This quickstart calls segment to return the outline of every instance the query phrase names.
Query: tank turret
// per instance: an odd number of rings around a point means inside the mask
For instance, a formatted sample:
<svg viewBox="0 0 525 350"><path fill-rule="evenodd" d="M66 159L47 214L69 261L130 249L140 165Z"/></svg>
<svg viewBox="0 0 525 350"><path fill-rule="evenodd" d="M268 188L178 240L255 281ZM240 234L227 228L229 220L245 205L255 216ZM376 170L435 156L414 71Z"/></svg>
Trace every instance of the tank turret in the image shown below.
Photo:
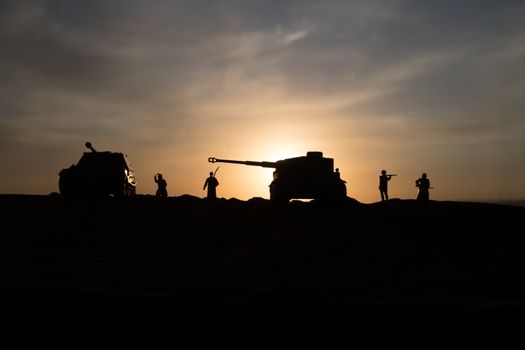
<svg viewBox="0 0 525 350"><path fill-rule="evenodd" d="M72 197L99 196L129 197L136 194L136 187L135 174L129 165L124 154L116 152L97 152L89 141L84 144L90 151L83 154L77 164L73 164L69 168L63 169L59 172L59 190L61 195Z"/></svg>
<svg viewBox="0 0 525 350"><path fill-rule="evenodd" d="M323 153L318 151L307 152L306 156L290 158L274 162L264 161L245 161L224 159L220 159L213 157L209 157L208 161L212 163L220 162L227 163L240 164L270 168L275 168L273 175L273 180L269 186L270 192L270 200L277 202L287 202L291 199L318 199L324 201L337 201L345 199L347 195L346 186L346 181L341 179L338 171L334 171L334 163L332 158L327 158L323 157Z"/></svg>

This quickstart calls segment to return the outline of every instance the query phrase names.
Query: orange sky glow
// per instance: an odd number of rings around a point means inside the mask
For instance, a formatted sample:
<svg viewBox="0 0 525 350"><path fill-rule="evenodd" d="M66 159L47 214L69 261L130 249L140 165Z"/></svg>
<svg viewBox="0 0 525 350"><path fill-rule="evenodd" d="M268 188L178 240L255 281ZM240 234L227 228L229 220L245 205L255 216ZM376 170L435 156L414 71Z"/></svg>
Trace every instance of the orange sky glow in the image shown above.
<svg viewBox="0 0 525 350"><path fill-rule="evenodd" d="M272 161L305 155L309 151L322 151L340 170L350 197L368 203L379 201L378 178L382 169L398 174L389 184L390 197L408 199L418 196L414 181L425 171L432 183L431 200L515 200L525 198L525 187L518 183L525 170L525 25L520 15L525 8L521 1L486 2L352 1L311 2L307 1L247 2L216 1L204 8L193 2L138 1L119 3L93 1L80 6L57 1L6 1L0 8L1 48L0 63L0 160L3 165L0 193L45 194L58 191L58 172L79 160L89 140L97 150L124 152L136 173L138 194L155 194L154 174L161 172L167 180L169 196L191 195L205 197L202 187L208 173L219 167L217 196L245 200L255 197L269 198L272 169L233 164L208 164L208 157L243 160Z"/></svg>

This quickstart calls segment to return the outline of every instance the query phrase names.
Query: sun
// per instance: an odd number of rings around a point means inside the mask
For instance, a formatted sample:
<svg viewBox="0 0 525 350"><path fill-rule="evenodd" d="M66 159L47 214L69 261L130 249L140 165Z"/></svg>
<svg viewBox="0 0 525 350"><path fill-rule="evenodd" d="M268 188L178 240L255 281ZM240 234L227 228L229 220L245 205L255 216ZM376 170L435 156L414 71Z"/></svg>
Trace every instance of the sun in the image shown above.
<svg viewBox="0 0 525 350"><path fill-rule="evenodd" d="M281 144L283 145L278 145L272 146L266 153L266 159L269 161L276 161L296 157L303 155L304 151L302 146L298 145L290 144Z"/></svg>

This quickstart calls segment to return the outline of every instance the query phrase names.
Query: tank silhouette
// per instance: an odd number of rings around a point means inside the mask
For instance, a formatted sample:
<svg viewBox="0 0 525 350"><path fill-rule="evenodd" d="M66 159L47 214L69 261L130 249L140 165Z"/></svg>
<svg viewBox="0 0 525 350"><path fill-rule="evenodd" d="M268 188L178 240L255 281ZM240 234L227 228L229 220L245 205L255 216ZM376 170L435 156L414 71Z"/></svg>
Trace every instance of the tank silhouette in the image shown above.
<svg viewBox="0 0 525 350"><path fill-rule="evenodd" d="M84 153L77 164L73 164L69 168L63 169L59 172L59 190L61 195L73 197L100 196L129 197L136 194L136 189L135 174L129 165L124 154L115 152L97 152L92 146L90 142L86 142L86 147L92 151Z"/></svg>
<svg viewBox="0 0 525 350"><path fill-rule="evenodd" d="M264 161L242 161L236 160L220 159L213 157L209 157L208 161L212 163L220 162L225 163L241 164L269 168L275 168L273 175L273 180L269 186L270 192L270 200L276 202L287 202L291 199L315 199L333 202L344 200L347 196L346 185L346 181L341 179L338 171L334 171L333 159L323 157L323 153L318 151L312 151L303 156L285 159L274 162Z"/></svg>

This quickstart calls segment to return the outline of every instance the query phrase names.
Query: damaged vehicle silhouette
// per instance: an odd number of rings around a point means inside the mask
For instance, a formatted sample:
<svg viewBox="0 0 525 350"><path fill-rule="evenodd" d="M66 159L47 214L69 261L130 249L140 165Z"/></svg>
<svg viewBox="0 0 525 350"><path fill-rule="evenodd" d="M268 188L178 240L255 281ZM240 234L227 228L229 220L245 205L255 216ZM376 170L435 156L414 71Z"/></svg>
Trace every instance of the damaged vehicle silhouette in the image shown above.
<svg viewBox="0 0 525 350"><path fill-rule="evenodd" d="M90 142L86 142L86 147L92 152L84 152L77 164L73 164L69 168L63 169L59 172L59 190L61 195L67 197L102 197L109 196L122 198L132 196L136 194L136 187L135 174L127 161L126 156L122 153L105 151L103 152L97 152L92 146Z"/></svg>

